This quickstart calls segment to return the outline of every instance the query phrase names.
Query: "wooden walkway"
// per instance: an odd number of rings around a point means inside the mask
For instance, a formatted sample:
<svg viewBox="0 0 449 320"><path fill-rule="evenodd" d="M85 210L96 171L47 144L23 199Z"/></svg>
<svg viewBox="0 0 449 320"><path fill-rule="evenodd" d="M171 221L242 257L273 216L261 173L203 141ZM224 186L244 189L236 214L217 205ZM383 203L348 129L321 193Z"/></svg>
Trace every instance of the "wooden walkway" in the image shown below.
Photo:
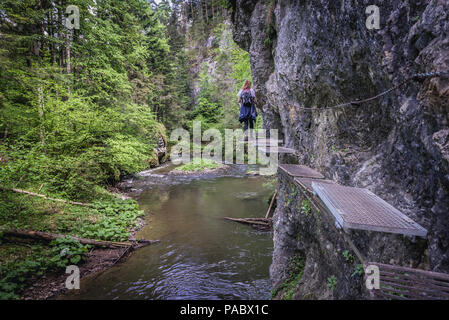
<svg viewBox="0 0 449 320"><path fill-rule="evenodd" d="M266 146L260 145L256 147L261 151L267 153L289 154L294 154L297 152L293 149L280 146Z"/></svg>
<svg viewBox="0 0 449 320"><path fill-rule="evenodd" d="M365 271L367 266L372 265L379 267L379 289L369 290L371 299L406 300L415 300L419 299L430 300L449 300L449 275L447 274L373 262L365 262L365 260L349 238L346 232L349 229L364 230L424 237L427 235L427 230L379 197L366 189L349 187L339 185L333 181L324 179L324 176L315 170L302 165L279 164L278 172L289 176L303 190L304 194L316 207L326 211L328 217L333 216L341 228L340 232L336 227L335 231L341 234L345 242L348 243L363 264Z"/></svg>
<svg viewBox="0 0 449 320"><path fill-rule="evenodd" d="M324 179L324 176L320 173L306 166L301 165L285 164L279 164L279 169L283 171L287 174L293 177L300 177L312 179Z"/></svg>
<svg viewBox="0 0 449 320"><path fill-rule="evenodd" d="M322 202L326 208L334 217L341 228L382 232L424 237L427 235L427 230L379 197L367 189L347 187L339 185L332 181L324 179L324 176L315 170L302 165L280 164L279 170L292 177L296 183L308 191L315 194Z"/></svg>
<svg viewBox="0 0 449 320"><path fill-rule="evenodd" d="M406 300L449 300L449 275L435 272L378 263L374 262L366 262L363 268L373 265L379 267L379 289L373 289L369 290L371 299Z"/></svg>
<svg viewBox="0 0 449 320"><path fill-rule="evenodd" d="M406 300L415 300L420 299L429 300L440 299L449 300L449 275L447 274L373 262L366 262L352 242L345 231L349 229L365 230L425 237L427 234L427 230L367 189L347 187L339 185L333 181L324 179L324 176L315 170L302 165L280 164L278 172L289 176L303 190L304 194L316 207L326 211L328 216L333 216L340 226L341 233L336 229L343 237L363 264L365 270L370 264L379 267L379 289L369 290L371 299Z"/></svg>
<svg viewBox="0 0 449 320"><path fill-rule="evenodd" d="M345 229L352 229L374 231L424 237L427 235L427 230L382 199L367 189L342 186L337 184L322 183L318 181L312 181L312 187L315 193L323 202L336 219L341 227Z"/></svg>
<svg viewBox="0 0 449 320"><path fill-rule="evenodd" d="M282 140L266 139L258 139L256 140L249 140L248 143L251 143L261 151L267 153L289 154L295 154L296 150L282 146L280 145L284 142Z"/></svg>

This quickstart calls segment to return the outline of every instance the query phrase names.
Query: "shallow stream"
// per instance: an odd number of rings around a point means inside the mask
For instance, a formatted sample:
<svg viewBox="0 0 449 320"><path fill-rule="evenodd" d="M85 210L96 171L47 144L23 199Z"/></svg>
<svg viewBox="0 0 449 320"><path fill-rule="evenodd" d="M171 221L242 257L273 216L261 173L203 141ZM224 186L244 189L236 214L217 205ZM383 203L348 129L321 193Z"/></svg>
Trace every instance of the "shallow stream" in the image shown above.
<svg viewBox="0 0 449 320"><path fill-rule="evenodd" d="M104 272L95 278L82 281L80 292L70 297L82 299L268 299L270 294L269 271L273 244L271 233L254 230L249 226L225 220L222 217L263 217L268 207L267 199L274 187L266 177L245 177L246 168L234 168L232 172L221 176L166 176L167 168L141 173L138 178L131 178L124 182L146 213L146 225L137 233L136 238L159 239L160 243L139 249L123 262Z"/></svg>

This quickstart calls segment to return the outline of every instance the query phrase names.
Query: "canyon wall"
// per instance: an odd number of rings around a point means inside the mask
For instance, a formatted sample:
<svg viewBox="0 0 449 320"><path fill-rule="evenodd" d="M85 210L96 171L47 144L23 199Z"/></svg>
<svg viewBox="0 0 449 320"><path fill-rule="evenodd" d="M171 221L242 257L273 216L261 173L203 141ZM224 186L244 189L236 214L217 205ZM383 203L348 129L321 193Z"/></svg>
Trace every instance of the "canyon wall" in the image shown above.
<svg viewBox="0 0 449 320"><path fill-rule="evenodd" d="M340 184L368 188L430 231L424 245L408 245L415 240L396 236L394 241L389 241L389 235L377 233L355 233L353 238L369 257L381 262L428 269L449 273L449 78L441 77L411 81L377 100L357 106L327 110L304 110L300 107L324 107L373 96L401 83L406 78L416 73L449 70L449 1L445 0L313 0L232 0L234 40L250 54L254 84L265 128L277 128L287 147L297 149L299 156L288 161L309 165ZM322 224L313 223L305 229L305 221L296 209L281 200L274 216L274 252L271 274L275 291L289 278L289 262L297 255L305 255L302 279L294 291L293 298L348 298L361 297L361 293L349 286L351 279L342 279L334 292L329 294L329 276L345 277L344 261L325 253L323 249L331 245L338 252L345 249L333 237L331 229L320 230ZM372 3L380 7L380 29L368 30L365 24L367 17L365 10ZM280 198L289 190L285 179L279 178Z"/></svg>

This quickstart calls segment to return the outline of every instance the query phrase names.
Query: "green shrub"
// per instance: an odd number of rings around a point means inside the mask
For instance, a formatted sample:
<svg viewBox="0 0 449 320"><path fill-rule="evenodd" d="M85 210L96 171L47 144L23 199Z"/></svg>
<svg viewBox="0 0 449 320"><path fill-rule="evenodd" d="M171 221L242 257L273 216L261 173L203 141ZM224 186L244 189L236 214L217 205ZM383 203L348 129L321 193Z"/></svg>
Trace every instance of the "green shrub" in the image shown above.
<svg viewBox="0 0 449 320"><path fill-rule="evenodd" d="M302 199L301 206L301 210L307 217L310 214L311 210L310 201L306 199L304 199L303 201Z"/></svg>
<svg viewBox="0 0 449 320"><path fill-rule="evenodd" d="M88 246L83 246L77 241L70 237L56 239L50 243L50 250L40 245L33 245L26 256L22 259L5 262L0 265L0 300L20 299L19 295L25 288L27 284L34 279L38 279L48 271L59 271L68 265L81 263L85 258Z"/></svg>
<svg viewBox="0 0 449 320"><path fill-rule="evenodd" d="M355 262L354 261L354 256L348 251L350 250L344 250L342 254L346 262L351 263Z"/></svg>
<svg viewBox="0 0 449 320"><path fill-rule="evenodd" d="M68 265L75 264L75 265L85 260L85 255L88 251L89 245L83 245L78 241L67 235L66 237L53 240L50 244L52 246L51 251L52 257L50 260L50 264L60 268L64 268Z"/></svg>
<svg viewBox="0 0 449 320"><path fill-rule="evenodd" d="M93 210L91 210L91 215L94 215L100 219L92 224L80 223L76 229L78 234L83 237L111 241L124 241L128 239L130 235L130 231L135 224L139 217L144 216L144 211L139 209L137 202L131 199L125 200L113 199L115 200L96 202Z"/></svg>
<svg viewBox="0 0 449 320"><path fill-rule="evenodd" d="M188 163L176 168L175 170L178 171L201 171L207 169L214 169L218 168L222 166L222 164L213 161L208 159L192 159L192 161Z"/></svg>
<svg viewBox="0 0 449 320"><path fill-rule="evenodd" d="M336 276L332 275L333 276L328 277L327 281L327 285L330 289L332 291L334 290L337 284L337 280Z"/></svg>
<svg viewBox="0 0 449 320"><path fill-rule="evenodd" d="M355 268L353 273L351 275L352 277L357 276L362 276L364 275L364 271L363 264L357 264Z"/></svg>

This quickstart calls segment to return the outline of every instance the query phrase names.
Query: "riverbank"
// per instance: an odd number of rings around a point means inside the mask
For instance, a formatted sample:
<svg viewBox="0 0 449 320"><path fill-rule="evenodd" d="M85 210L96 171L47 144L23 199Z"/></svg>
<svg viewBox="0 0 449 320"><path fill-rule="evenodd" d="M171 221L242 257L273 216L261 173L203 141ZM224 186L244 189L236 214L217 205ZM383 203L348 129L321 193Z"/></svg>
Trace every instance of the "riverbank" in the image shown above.
<svg viewBox="0 0 449 320"><path fill-rule="evenodd" d="M131 250L125 247L117 248L103 248L81 245L77 240L63 238L51 241L40 241L6 236L0 232L0 299L48 299L65 291L65 265L79 265L81 277L99 272L113 265L127 256ZM114 193L106 192L96 201L92 202L87 206L75 205L67 203L56 202L24 194L17 194L8 191L1 194L1 205L0 225L6 229L31 230L105 241L123 241L134 240L135 233L146 223L143 217L145 213L140 210L136 201L114 189Z"/></svg>

